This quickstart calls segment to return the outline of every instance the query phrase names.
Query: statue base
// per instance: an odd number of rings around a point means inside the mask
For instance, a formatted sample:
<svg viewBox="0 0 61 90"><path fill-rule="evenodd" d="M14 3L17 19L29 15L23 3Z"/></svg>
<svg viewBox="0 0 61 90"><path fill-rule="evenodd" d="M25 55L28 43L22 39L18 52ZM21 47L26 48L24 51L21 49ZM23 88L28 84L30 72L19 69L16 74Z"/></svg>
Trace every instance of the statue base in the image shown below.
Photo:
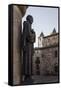
<svg viewBox="0 0 61 90"><path fill-rule="evenodd" d="M27 76L29 77L25 76L24 80L22 84L25 85L32 85L33 84L33 80L31 76Z"/></svg>

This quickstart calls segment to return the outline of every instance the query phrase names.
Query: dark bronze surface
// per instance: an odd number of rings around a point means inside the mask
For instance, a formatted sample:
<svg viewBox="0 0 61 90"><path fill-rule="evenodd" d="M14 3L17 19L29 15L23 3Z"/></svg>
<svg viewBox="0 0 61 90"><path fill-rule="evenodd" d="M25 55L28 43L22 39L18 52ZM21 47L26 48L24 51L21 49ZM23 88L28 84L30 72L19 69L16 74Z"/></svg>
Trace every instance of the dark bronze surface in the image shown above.
<svg viewBox="0 0 61 90"><path fill-rule="evenodd" d="M28 15L26 19L28 20L24 21L23 26L23 72L24 82L28 84L27 82L30 80L31 80L30 83L32 80L31 81L32 77L31 79L32 71L32 59L34 47L35 37L35 32L34 31L31 27L31 26L33 22L33 17L30 15Z"/></svg>

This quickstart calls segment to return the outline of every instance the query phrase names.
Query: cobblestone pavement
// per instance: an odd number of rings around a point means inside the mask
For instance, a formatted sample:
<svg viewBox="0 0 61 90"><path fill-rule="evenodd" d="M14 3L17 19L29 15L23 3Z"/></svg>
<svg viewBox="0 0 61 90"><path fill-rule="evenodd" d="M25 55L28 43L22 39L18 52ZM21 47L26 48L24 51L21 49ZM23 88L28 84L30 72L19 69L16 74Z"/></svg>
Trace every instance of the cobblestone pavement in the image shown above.
<svg viewBox="0 0 61 90"><path fill-rule="evenodd" d="M34 82L32 82L36 84L37 83L51 83L58 82L58 76L32 76Z"/></svg>

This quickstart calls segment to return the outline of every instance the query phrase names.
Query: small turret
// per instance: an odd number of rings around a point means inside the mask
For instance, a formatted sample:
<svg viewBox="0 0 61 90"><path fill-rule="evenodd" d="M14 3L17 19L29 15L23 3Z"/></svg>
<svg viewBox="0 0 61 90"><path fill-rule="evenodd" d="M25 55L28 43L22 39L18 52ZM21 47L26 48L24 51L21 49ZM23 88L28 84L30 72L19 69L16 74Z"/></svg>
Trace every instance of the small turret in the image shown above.
<svg viewBox="0 0 61 90"><path fill-rule="evenodd" d="M44 35L42 31L40 35L38 38L38 47L43 47L43 39Z"/></svg>
<svg viewBox="0 0 61 90"><path fill-rule="evenodd" d="M42 33L41 31L40 37L44 37L43 31Z"/></svg>
<svg viewBox="0 0 61 90"><path fill-rule="evenodd" d="M52 34L56 34L56 29L54 27Z"/></svg>

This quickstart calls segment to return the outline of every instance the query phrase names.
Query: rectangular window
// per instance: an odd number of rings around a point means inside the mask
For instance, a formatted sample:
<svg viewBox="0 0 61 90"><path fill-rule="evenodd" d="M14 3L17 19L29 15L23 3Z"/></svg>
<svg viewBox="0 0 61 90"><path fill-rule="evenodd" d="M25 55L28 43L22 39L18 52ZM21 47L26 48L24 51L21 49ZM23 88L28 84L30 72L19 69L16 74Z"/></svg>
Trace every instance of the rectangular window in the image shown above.
<svg viewBox="0 0 61 90"><path fill-rule="evenodd" d="M55 57L57 57L57 49L55 52Z"/></svg>

